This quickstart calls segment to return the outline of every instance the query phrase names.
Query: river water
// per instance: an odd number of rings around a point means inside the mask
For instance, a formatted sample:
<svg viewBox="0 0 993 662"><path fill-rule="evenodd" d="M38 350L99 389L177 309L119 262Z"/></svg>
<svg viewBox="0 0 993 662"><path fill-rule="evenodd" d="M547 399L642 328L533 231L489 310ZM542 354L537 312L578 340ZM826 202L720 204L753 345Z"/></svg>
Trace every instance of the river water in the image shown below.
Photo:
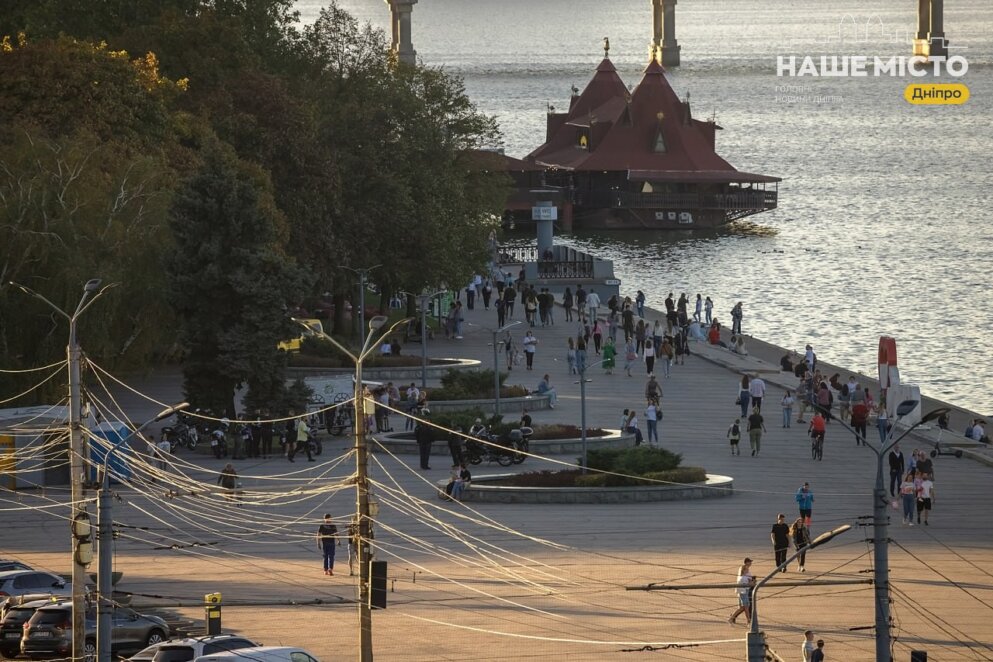
<svg viewBox="0 0 993 662"><path fill-rule="evenodd" d="M559 239L613 260L624 291L644 290L655 308L669 292L710 295L724 322L734 301L744 301L744 332L792 349L811 342L821 359L875 375L876 343L881 333L897 337L902 377L927 394L993 415L993 278L993 224L988 217L993 195L993 10L989 0L946 1L945 28L954 55L965 57L970 68L962 79L944 75L939 82L965 82L972 96L964 106L915 106L904 101L903 90L915 77L777 77L777 56L865 55L886 58L911 54L908 40L915 28L916 0L797 0L684 0L676 6L677 37L682 47L682 66L670 72L670 82L681 97L689 92L696 117L717 116L719 153L739 169L781 176L779 208L717 232L691 234L588 233ZM413 11L413 41L421 60L463 76L468 93L482 111L498 116L508 155L523 156L543 141L546 103L566 108L571 86L584 87L602 56L602 37L610 36L611 58L625 83L635 86L647 61L651 30L650 0L420 0ZM357 18L389 31L389 10L383 0L341 0L339 4ZM300 0L297 5L305 22L313 21L321 2Z"/></svg>

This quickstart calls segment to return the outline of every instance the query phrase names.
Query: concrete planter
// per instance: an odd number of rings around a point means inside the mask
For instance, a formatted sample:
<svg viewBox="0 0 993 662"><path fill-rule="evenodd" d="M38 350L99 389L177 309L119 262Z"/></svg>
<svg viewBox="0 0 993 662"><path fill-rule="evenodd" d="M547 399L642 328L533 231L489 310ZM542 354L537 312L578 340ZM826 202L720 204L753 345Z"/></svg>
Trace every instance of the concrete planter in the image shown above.
<svg viewBox="0 0 993 662"><path fill-rule="evenodd" d="M393 381L403 383L414 382L419 385L422 371L421 366L370 367L363 367L363 379L374 381ZM450 358L429 359L426 372L427 380L437 380L449 370L480 370L481 362L477 360ZM289 367L286 375L291 379L299 377L354 375L354 369L350 368L302 367Z"/></svg>
<svg viewBox="0 0 993 662"><path fill-rule="evenodd" d="M411 431L380 434L374 435L379 442L370 446L373 451L380 451L384 448L395 454L418 454L418 448ZM571 439L539 440L532 439L530 443L531 452L537 455L578 454L582 452L582 441L578 438ZM596 450L608 448L625 448L634 446L634 435L616 430L609 430L606 436L587 438L587 450ZM447 440L437 440L432 447L432 456L450 456ZM432 402L431 408L435 409Z"/></svg>
<svg viewBox="0 0 993 662"><path fill-rule="evenodd" d="M500 397L501 412L505 414L510 413L514 415L518 414L524 409L531 411L549 409L550 398L546 395L533 394L528 396L518 397ZM486 399L438 401L429 399L428 407L432 412L451 411L457 411L477 408L486 413L494 413L495 407L493 398ZM430 397L430 387L428 391Z"/></svg>
<svg viewBox="0 0 993 662"><path fill-rule="evenodd" d="M570 504L607 504L653 502L725 497L733 495L733 478L726 476L708 474L706 482L687 485L670 485L627 487L583 488L543 488L490 485L486 482L505 478L514 474L500 474L498 475L475 476L463 494L463 501L487 503ZM447 479L436 483L439 490L439 497L443 497Z"/></svg>

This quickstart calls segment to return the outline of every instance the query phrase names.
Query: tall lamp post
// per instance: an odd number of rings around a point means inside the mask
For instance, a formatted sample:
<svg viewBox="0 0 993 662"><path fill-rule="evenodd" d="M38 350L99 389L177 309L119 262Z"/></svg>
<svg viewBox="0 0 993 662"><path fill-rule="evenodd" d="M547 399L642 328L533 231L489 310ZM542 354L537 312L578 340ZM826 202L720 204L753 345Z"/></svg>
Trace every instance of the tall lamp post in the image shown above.
<svg viewBox="0 0 993 662"><path fill-rule="evenodd" d="M889 594L888 529L888 507L889 503L883 477L883 468L885 455L905 437L922 424L932 421L949 412L950 408L938 408L929 412L895 439L896 424L903 417L914 411L919 404L918 400L906 400L899 403L896 409L897 418L886 440L881 442L878 449L866 439L864 443L877 457L877 467L873 498L873 528L875 561L874 574L875 627L876 633L876 662L891 662L891 640L889 628L890 617ZM838 420L842 427L857 435L855 431L842 421Z"/></svg>
<svg viewBox="0 0 993 662"><path fill-rule="evenodd" d="M581 434L582 462L581 473L585 474L587 471L587 435L586 384L592 380L586 379L586 370L591 367L601 364L603 360L601 360L588 365L584 362L579 371L579 377L581 408Z"/></svg>
<svg viewBox="0 0 993 662"><path fill-rule="evenodd" d="M362 370L364 360L375 347L371 342L376 333L385 325L387 318L383 316L376 316L369 321L369 331L357 356L326 333L319 334L352 359L355 365L354 402L355 411L354 430L356 461L356 510L359 526L358 560L360 569L359 584L360 597L358 607L359 613L360 639L359 662L373 662L371 606L371 581L370 572L372 528L372 511L368 478L368 454L365 425L365 401ZM389 335L397 326L408 322L410 318L404 318L393 324L382 336Z"/></svg>
<svg viewBox="0 0 993 662"><path fill-rule="evenodd" d="M81 409L81 350L77 335L77 322L81 315L107 290L114 287L116 283L100 288L101 279L91 279L84 285L83 294L71 316L39 293L23 285L10 281L12 285L44 303L69 322L69 337L67 349L68 366L70 454L71 512L73 555L72 576L72 658L80 661L84 655L85 631L85 584L87 579L86 566L91 562L92 548L89 542L89 517L84 505L84 460L87 455L82 432Z"/></svg>
<svg viewBox="0 0 993 662"><path fill-rule="evenodd" d="M422 294L418 295L421 308L421 356L422 360L421 383L421 390L426 389L426 380L427 358L426 354L427 332L427 305L430 300L439 295L444 294L448 290L440 290L430 294Z"/></svg>
<svg viewBox="0 0 993 662"><path fill-rule="evenodd" d="M747 646L748 662L765 662L765 642L764 635L759 629L759 624L757 604L758 590L797 557L816 548L828 542L835 537L849 530L852 526L846 524L826 532L818 536L806 546L799 549L754 586L751 591L751 627L747 635Z"/></svg>
<svg viewBox="0 0 993 662"><path fill-rule="evenodd" d="M519 321L513 321L496 329L491 329L487 327L479 327L484 330L490 332L492 336L494 379L494 415L500 415L500 381L498 355L498 348L500 341L498 336L505 331L522 323Z"/></svg>
<svg viewBox="0 0 993 662"><path fill-rule="evenodd" d="M355 268L344 266L339 267L354 272L359 276L359 324L360 334L365 328L365 308L364 304L366 287L368 280L368 274L373 270L382 266L381 263L373 266L365 268Z"/></svg>
<svg viewBox="0 0 993 662"><path fill-rule="evenodd" d="M183 402L164 410L151 419L142 424L129 434L115 442L103 455L101 479L97 508L98 570L97 577L98 591L97 614L97 662L112 662L111 638L113 608L112 591L112 568L113 558L112 551L113 531L112 498L110 487L110 458L123 446L149 426L189 407L189 402Z"/></svg>

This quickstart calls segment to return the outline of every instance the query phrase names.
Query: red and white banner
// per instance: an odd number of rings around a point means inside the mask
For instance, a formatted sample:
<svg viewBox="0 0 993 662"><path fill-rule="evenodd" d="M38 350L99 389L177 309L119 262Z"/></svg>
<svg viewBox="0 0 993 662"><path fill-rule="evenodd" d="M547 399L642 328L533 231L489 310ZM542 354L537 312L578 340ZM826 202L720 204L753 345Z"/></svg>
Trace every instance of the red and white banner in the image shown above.
<svg viewBox="0 0 993 662"><path fill-rule="evenodd" d="M881 389L886 389L900 384L900 377L897 362L896 339L888 336L881 336L879 340L878 349L878 377Z"/></svg>

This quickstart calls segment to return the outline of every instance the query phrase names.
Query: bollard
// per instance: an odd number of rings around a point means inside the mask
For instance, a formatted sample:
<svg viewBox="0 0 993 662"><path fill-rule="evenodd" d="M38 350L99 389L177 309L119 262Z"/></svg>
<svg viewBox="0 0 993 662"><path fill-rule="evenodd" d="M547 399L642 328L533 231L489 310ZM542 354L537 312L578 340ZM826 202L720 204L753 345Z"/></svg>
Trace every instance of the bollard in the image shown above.
<svg viewBox="0 0 993 662"><path fill-rule="evenodd" d="M206 635L217 635L222 633L222 594L218 592L204 595L206 627Z"/></svg>

